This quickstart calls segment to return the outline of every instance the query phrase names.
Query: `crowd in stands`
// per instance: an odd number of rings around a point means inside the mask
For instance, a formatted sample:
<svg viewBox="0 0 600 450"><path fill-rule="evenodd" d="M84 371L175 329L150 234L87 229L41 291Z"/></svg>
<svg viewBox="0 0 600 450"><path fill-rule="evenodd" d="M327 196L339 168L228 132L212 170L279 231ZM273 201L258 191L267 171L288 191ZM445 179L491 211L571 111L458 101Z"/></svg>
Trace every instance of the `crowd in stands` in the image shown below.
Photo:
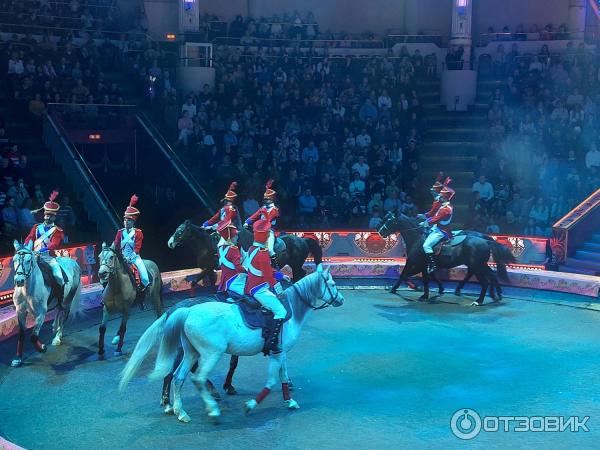
<svg viewBox="0 0 600 450"><path fill-rule="evenodd" d="M372 226L388 211L415 212L414 197L420 185L417 155L425 122L416 80L435 75L435 63L417 51L411 55L404 47L399 57L347 58L318 57L310 54L290 54L269 49L218 52L215 62L217 77L215 90L205 86L201 91L189 93L180 107L180 119L173 118L175 95L165 92L159 97L167 120L173 125L177 119L177 143L190 165L209 186L224 186L237 179L244 194L243 215L250 215L259 204L266 179L274 176L286 226L327 228L339 226L357 228Z"/></svg>
<svg viewBox="0 0 600 450"><path fill-rule="evenodd" d="M512 29L507 24L500 29L496 29L492 26L488 27L484 37L488 41L513 41L518 40L522 41L529 40L557 40L570 39L570 34L566 24L556 25L550 23L542 28L537 24L533 24L529 27L525 27L522 23Z"/></svg>
<svg viewBox="0 0 600 450"><path fill-rule="evenodd" d="M481 155L473 190L469 228L490 232L517 233L527 235L550 235L552 224L600 186L600 156L598 135L600 108L599 54L587 50L582 43L577 49L571 42L564 53L550 54L546 45L542 47L537 55L522 55L516 43L507 53L501 43L493 57L492 77L501 80L489 99L487 151Z"/></svg>
<svg viewBox="0 0 600 450"><path fill-rule="evenodd" d="M95 35L100 32L120 32L124 31L146 33L148 29L148 22L142 2L128 13L123 13L115 1L111 0L74 0L57 2L46 0L27 0L23 1L9 0L0 0L0 21L3 25L3 31L25 33L40 33L40 30L51 29L53 34L62 35L70 31L78 36L86 36Z"/></svg>

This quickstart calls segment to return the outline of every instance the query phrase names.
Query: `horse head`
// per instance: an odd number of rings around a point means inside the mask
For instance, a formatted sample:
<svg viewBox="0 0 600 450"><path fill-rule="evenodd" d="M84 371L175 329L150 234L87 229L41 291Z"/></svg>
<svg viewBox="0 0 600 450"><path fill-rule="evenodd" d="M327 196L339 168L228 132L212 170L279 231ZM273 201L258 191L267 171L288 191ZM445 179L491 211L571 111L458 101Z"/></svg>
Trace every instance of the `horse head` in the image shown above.
<svg viewBox="0 0 600 450"><path fill-rule="evenodd" d="M384 217L381 223L377 229L377 231L383 238L387 238L391 234L399 232L402 233L419 230L419 228L416 219L414 219L401 213L397 215L390 211Z"/></svg>
<svg viewBox="0 0 600 450"><path fill-rule="evenodd" d="M344 301L344 297L339 291L333 278L330 272L330 268L327 267L321 271L314 272L301 280L294 285L296 291L299 295L302 302L309 308L314 310L321 309L329 306L338 307L343 305ZM319 305L317 305L318 302L323 302ZM302 290L306 291L303 294Z"/></svg>
<svg viewBox="0 0 600 450"><path fill-rule="evenodd" d="M115 251L114 243L110 246L103 242L101 251L99 255L99 265L98 276L102 284L105 285L110 277L116 272L120 262L119 256L116 250Z"/></svg>
<svg viewBox="0 0 600 450"><path fill-rule="evenodd" d="M191 219L186 219L183 223L178 226L173 234L169 239L167 244L170 249L173 249L180 245L185 241L190 238L191 232Z"/></svg>
<svg viewBox="0 0 600 450"><path fill-rule="evenodd" d="M32 249L33 247L33 242L31 241L24 245L15 240L13 243L15 250L15 254L13 258L13 263L15 272L14 279L14 285L18 287L23 287L26 281L30 276L35 266L35 255Z"/></svg>

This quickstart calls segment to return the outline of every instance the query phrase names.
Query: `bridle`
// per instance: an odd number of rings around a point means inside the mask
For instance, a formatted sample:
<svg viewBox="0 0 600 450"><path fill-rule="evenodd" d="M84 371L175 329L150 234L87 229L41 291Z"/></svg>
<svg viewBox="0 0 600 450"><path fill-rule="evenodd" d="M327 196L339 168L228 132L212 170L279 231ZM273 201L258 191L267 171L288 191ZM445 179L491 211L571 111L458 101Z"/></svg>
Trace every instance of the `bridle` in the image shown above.
<svg viewBox="0 0 600 450"><path fill-rule="evenodd" d="M388 225L388 221L397 221L398 219L396 216L390 213L391 215L390 217L384 220L377 230L377 232L381 235L382 230L387 229L390 233L391 234L397 232L391 230ZM417 226L415 227L409 227L402 230L403 231L411 231L422 230L422 226Z"/></svg>
<svg viewBox="0 0 600 450"><path fill-rule="evenodd" d="M28 254L34 257L34 252L27 250L19 250L15 255L15 259L17 263L15 270L15 275L23 275L26 281L31 275L33 271L34 264L32 262L27 272L23 271L23 265L24 267L23 260L24 256Z"/></svg>
<svg viewBox="0 0 600 450"><path fill-rule="evenodd" d="M99 271L104 267L105 267L109 277L113 275L115 273L116 267L116 263L114 262L113 261L112 265L105 262L101 262L99 267ZM101 254L107 251L113 253L115 257L115 261L118 257L118 255L116 250L110 247L107 247L102 250ZM101 261L103 260L101 257Z"/></svg>
<svg viewBox="0 0 600 450"><path fill-rule="evenodd" d="M302 302L307 306L313 310L320 310L328 307L333 305L339 297L339 293L338 289L335 289L335 296L332 289L328 284L327 280L321 272L319 275L323 281L325 287L322 292L318 299L323 301L323 304L318 306L314 306L311 301L310 301L303 296L298 287L294 283L292 286ZM324 299L327 292L329 295L329 300Z"/></svg>

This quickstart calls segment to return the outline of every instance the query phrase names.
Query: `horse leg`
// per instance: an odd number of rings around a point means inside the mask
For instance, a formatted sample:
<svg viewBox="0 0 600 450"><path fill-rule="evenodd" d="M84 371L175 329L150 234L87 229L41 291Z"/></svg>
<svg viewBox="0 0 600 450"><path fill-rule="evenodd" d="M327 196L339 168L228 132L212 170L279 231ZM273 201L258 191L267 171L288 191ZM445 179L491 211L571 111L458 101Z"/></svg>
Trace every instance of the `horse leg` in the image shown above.
<svg viewBox="0 0 600 450"><path fill-rule="evenodd" d="M192 420L183 408L181 396L181 389L188 374L191 368L198 358L198 354L192 347L187 339L183 338L182 341L184 349L183 359L174 374L173 379L173 411L179 421L186 423L190 422Z"/></svg>
<svg viewBox="0 0 600 450"><path fill-rule="evenodd" d="M279 375L282 387L282 394L284 402L289 409L299 409L299 404L295 400L291 398L290 391L290 382L289 377L287 371L287 362L286 353L282 351L281 358L281 365L279 371Z"/></svg>
<svg viewBox="0 0 600 450"><path fill-rule="evenodd" d="M234 395L238 393L232 384L232 379L238 364L239 356L232 355L230 359L230 366L223 387L225 391L228 395Z"/></svg>
<svg viewBox="0 0 600 450"><path fill-rule="evenodd" d="M207 379L206 384L207 388L212 396L216 401L220 401L221 400L221 396L220 394L211 381ZM194 374L197 372L199 366L199 362L197 360L196 362L192 367L190 371ZM197 381L193 378L192 377L192 381L196 387L200 392L201 388Z"/></svg>
<svg viewBox="0 0 600 450"><path fill-rule="evenodd" d="M22 360L23 352L25 337L26 325L26 321L27 311L23 304L22 305L17 306L17 315L19 330L15 357L12 361L11 364L12 367L18 367L22 365Z"/></svg>
<svg viewBox="0 0 600 450"><path fill-rule="evenodd" d="M47 348L45 344L42 344L39 338L39 333L43 325L45 317L47 310L45 306L39 309L36 313L35 323L34 328L31 334L30 339L33 344L38 352L43 353L47 352Z"/></svg>
<svg viewBox="0 0 600 450"><path fill-rule="evenodd" d="M123 314L121 324L118 331L118 339L119 337L117 348L114 353L115 356L121 356L122 354L122 349L124 342L124 338L126 331L126 327L128 319L128 311Z"/></svg>
<svg viewBox="0 0 600 450"><path fill-rule="evenodd" d="M211 394L207 387L208 377L209 373L213 370L223 353L223 351L218 349L199 349L202 356L200 360L200 369L196 374L192 375L192 379L197 386L199 387L201 396L205 404L206 410L210 419L216 421L221 414L220 410L217 403Z"/></svg>
<svg viewBox="0 0 600 450"><path fill-rule="evenodd" d="M259 392L255 398L250 400L245 403L245 410L247 414L257 407L269 394L276 383L279 376L279 372L281 365L282 356L283 352L278 354L271 354L269 357L269 363L268 378L264 388Z"/></svg>
<svg viewBox="0 0 600 450"><path fill-rule="evenodd" d="M475 274L481 286L481 288L479 296L477 300L470 305L474 306L480 306L483 304L487 290L488 286L488 279L486 275L485 271L481 272L475 272Z"/></svg>
<svg viewBox="0 0 600 450"><path fill-rule="evenodd" d="M103 307L103 315L101 324L99 328L98 354L100 358L103 358L105 354L105 341L106 325L110 315L107 309L106 304Z"/></svg>
<svg viewBox="0 0 600 450"><path fill-rule="evenodd" d="M444 289L443 285L440 281L435 272L431 274L431 276L436 283L438 287L438 295L440 296L444 294Z"/></svg>
<svg viewBox="0 0 600 450"><path fill-rule="evenodd" d="M64 329L64 322L68 319L69 310L72 299L72 297L69 301L67 296L64 303L65 308L57 308L58 311L53 324L53 329L55 333L55 336L52 341L52 346L57 346L61 345L61 340L63 335Z"/></svg>
<svg viewBox="0 0 600 450"><path fill-rule="evenodd" d="M165 414L173 414L173 408L170 403L170 399L171 383L173 378L173 374L181 362L183 357L183 351L179 350L171 371L163 380L163 385L160 406L163 406Z"/></svg>
<svg viewBox="0 0 600 450"><path fill-rule="evenodd" d="M418 299L421 300L428 300L429 298L429 276L430 276L426 269L422 272L423 288L423 295Z"/></svg>
<svg viewBox="0 0 600 450"><path fill-rule="evenodd" d="M465 285L471 277L473 273L470 267L468 267L468 271L466 275L463 280L460 281L455 290L454 295L459 296L461 295L461 292Z"/></svg>

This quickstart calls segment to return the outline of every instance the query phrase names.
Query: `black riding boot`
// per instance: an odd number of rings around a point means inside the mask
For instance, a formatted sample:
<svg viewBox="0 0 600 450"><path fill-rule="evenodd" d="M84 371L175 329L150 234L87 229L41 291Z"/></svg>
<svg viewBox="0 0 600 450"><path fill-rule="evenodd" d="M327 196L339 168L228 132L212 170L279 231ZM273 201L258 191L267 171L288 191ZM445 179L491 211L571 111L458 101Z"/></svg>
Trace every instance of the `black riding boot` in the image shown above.
<svg viewBox="0 0 600 450"><path fill-rule="evenodd" d="M434 257L434 254L426 254L427 261L428 265L427 269L428 273L432 273L436 271L436 265Z"/></svg>
<svg viewBox="0 0 600 450"><path fill-rule="evenodd" d="M271 262L272 267L276 269L277 270L281 269L280 268L279 262L276 254L274 254L270 256Z"/></svg>
<svg viewBox="0 0 600 450"><path fill-rule="evenodd" d="M136 298L135 303L139 303L140 308L142 311L145 310L145 305L144 303L146 295L148 288L148 286L144 286L146 287L140 285L136 292Z"/></svg>
<svg viewBox="0 0 600 450"><path fill-rule="evenodd" d="M267 356L270 354L276 354L281 353L281 349L279 343L280 332L284 321L283 319L278 319L274 321L273 326L270 331L270 335L265 339L265 346L262 352Z"/></svg>

